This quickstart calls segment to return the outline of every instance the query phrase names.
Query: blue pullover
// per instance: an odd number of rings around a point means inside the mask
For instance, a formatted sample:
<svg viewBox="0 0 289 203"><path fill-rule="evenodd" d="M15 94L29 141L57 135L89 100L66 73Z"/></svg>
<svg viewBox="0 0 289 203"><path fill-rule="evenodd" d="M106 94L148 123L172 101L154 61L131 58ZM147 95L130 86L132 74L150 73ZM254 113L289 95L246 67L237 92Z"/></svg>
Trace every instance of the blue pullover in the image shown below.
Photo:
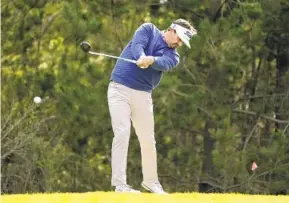
<svg viewBox="0 0 289 203"><path fill-rule="evenodd" d="M161 79L163 73L171 70L178 65L179 61L179 55L175 49L169 47L165 41L161 32L156 26L151 23L143 23L136 31L132 39L121 53L120 57L137 60L142 56L154 56L155 60L153 64L149 67L145 69L140 68L135 64L121 60L117 60L111 75L111 80L124 85L133 89L149 92L156 87L157 87Z"/></svg>

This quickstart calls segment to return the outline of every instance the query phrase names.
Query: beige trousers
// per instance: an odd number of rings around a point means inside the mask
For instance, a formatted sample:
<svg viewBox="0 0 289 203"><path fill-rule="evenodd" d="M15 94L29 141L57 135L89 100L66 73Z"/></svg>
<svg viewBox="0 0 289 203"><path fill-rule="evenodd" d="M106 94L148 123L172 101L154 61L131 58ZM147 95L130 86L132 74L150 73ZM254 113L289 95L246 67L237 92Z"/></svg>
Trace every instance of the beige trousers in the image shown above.
<svg viewBox="0 0 289 203"><path fill-rule="evenodd" d="M129 144L131 125L131 120L140 144L141 150L143 181L146 184L158 182L157 167L157 159L154 134L154 125L153 106L151 93L135 90L115 82L110 82L108 90L108 102L114 136L112 144L112 164L111 162L112 170L111 186L126 184L126 177L127 157Z"/></svg>

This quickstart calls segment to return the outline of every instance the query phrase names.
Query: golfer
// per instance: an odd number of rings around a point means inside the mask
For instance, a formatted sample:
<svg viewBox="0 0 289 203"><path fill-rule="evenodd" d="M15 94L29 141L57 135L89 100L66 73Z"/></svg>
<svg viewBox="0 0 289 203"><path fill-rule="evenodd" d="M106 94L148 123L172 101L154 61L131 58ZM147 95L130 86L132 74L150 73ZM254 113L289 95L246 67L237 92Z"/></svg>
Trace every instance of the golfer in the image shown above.
<svg viewBox="0 0 289 203"><path fill-rule="evenodd" d="M162 194L166 194L163 189L158 179L156 145L154 132L154 122L153 105L151 93L153 89L157 87L161 79L163 73L170 71L179 64L179 55L176 49L184 44L190 48L189 41L193 35L197 34L197 32L190 23L182 19L178 19L172 23L166 31L160 31L153 23L143 23L136 31L132 39L121 53L121 57L136 60L136 64L127 62L122 60L117 60L111 75L111 81L108 88L108 103L114 136L112 144L112 174L111 183L115 188L115 192L130 192L139 193L140 191L134 189L126 183L126 177L127 158L130 135L131 123L132 123L139 140L141 151L143 180L141 185L147 190L153 193Z"/></svg>

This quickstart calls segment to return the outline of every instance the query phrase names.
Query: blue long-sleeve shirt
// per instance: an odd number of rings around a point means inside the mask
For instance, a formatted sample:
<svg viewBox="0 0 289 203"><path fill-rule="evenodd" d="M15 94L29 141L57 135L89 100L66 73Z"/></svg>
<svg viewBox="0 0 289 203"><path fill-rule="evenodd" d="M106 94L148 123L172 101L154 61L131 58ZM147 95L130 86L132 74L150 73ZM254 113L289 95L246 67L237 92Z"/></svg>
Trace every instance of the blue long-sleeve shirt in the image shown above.
<svg viewBox="0 0 289 203"><path fill-rule="evenodd" d="M144 55L150 56L154 56L155 60L153 64L149 67L145 69L142 69L135 64L121 60L117 60L117 61L111 75L111 80L124 85L133 89L150 92L156 87L157 87L161 79L163 72L169 71L178 65L179 61L179 55L175 49L169 47L163 38L161 31L157 27L151 23L145 23L140 26L136 31L132 39L121 53L120 57L137 60Z"/></svg>

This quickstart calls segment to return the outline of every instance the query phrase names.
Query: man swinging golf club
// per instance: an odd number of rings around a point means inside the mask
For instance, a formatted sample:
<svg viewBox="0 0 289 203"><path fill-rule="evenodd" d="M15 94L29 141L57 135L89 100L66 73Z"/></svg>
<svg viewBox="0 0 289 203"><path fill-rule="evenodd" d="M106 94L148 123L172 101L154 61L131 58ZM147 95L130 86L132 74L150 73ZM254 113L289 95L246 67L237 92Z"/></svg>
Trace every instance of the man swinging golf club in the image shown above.
<svg viewBox="0 0 289 203"><path fill-rule="evenodd" d="M120 57L129 59L136 60L136 64L118 59L112 72L111 77L111 81L108 88L108 102L112 127L114 134L112 145L112 176L111 183L115 188L115 192L128 192L139 193L140 191L134 189L126 183L126 174L127 158L131 125L132 122L140 144L141 149L142 167L143 181L141 185L147 190L153 193L162 194L166 194L163 189L158 179L157 168L157 157L155 143L153 105L151 94L152 90L157 87L161 79L163 73L172 70L179 62L179 55L175 49L180 47L183 43L190 48L189 41L193 35L197 34L197 32L190 23L182 19L178 19L172 23L166 31L160 31L156 26L151 23L143 23L136 31L132 39L122 52Z"/></svg>

